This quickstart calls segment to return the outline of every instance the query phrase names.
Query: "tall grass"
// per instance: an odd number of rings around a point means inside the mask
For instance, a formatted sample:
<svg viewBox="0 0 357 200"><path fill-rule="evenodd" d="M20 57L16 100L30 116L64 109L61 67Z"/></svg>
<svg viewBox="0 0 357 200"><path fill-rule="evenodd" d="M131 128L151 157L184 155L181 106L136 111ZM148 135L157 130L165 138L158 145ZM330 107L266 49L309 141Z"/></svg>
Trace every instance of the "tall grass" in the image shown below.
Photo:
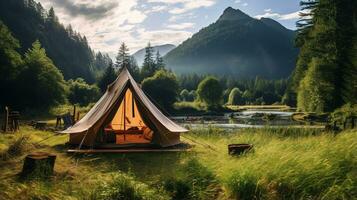
<svg viewBox="0 0 357 200"><path fill-rule="evenodd" d="M158 200L162 200L169 199L169 196L165 192L156 189L150 188L146 184L136 181L131 177L127 175L117 173L112 175L111 181L102 181L100 185L94 190L92 192L89 199L98 200L151 200L155 199Z"/></svg>
<svg viewBox="0 0 357 200"><path fill-rule="evenodd" d="M195 132L189 136L215 148L217 151L211 151L201 145L197 145L196 148L199 152L199 157L202 162L213 168L231 197L238 199L354 199L357 195L357 141L355 138L356 131L352 131L344 132L336 136L313 129L254 129L244 129L234 133L230 133L222 131L212 131L207 134ZM246 154L240 157L232 157L227 154L227 143L250 143L254 145L254 151ZM225 133L227 137L222 137Z"/></svg>

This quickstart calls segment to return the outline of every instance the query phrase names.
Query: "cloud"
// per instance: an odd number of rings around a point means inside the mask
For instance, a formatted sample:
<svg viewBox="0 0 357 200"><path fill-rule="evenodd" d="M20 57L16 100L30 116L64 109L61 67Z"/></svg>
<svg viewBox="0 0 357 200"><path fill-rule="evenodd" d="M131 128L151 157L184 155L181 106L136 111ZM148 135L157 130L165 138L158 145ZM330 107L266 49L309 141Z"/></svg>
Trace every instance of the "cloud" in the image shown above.
<svg viewBox="0 0 357 200"><path fill-rule="evenodd" d="M196 9L204 7L209 7L215 4L216 3L215 0L148 0L149 3L162 3L171 5L175 5L175 7L174 8L169 10L169 13L174 14L180 14L188 12L193 10Z"/></svg>
<svg viewBox="0 0 357 200"><path fill-rule="evenodd" d="M266 9L264 14L253 16L258 19L263 18L271 18L279 20L290 20L299 19L300 17L299 15L300 11L298 11L286 14L281 14L273 12L272 11L271 9Z"/></svg>
<svg viewBox="0 0 357 200"><path fill-rule="evenodd" d="M248 6L248 2L247 4L246 2L241 5L245 7Z"/></svg>
<svg viewBox="0 0 357 200"><path fill-rule="evenodd" d="M173 29L180 30L194 27L195 24L194 23L190 23L186 22L187 23L173 24L169 25L166 27Z"/></svg>
<svg viewBox="0 0 357 200"><path fill-rule="evenodd" d="M266 9L264 9L264 12L272 12L272 9L270 8Z"/></svg>
<svg viewBox="0 0 357 200"><path fill-rule="evenodd" d="M102 4L98 5L88 2L84 1L80 1L62 0L54 0L53 3L56 8L62 8L66 10L69 15L74 16L82 15L86 17L91 19L96 18L102 18L106 16L108 12L117 6L117 2L110 2L112 1L103 2Z"/></svg>
<svg viewBox="0 0 357 200"><path fill-rule="evenodd" d="M237 4L242 2L240 1L242 0L235 0L234 3L238 3Z"/></svg>
<svg viewBox="0 0 357 200"><path fill-rule="evenodd" d="M166 11L168 8L168 6L164 5L157 5L159 6L154 6L144 12L146 13L149 14L147 13L152 13Z"/></svg>

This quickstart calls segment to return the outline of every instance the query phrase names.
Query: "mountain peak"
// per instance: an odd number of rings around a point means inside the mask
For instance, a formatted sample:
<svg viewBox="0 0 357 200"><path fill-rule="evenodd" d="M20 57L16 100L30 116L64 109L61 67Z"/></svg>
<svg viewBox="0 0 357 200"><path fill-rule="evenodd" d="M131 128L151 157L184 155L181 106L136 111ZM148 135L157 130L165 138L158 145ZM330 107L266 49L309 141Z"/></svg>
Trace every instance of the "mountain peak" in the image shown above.
<svg viewBox="0 0 357 200"><path fill-rule="evenodd" d="M249 19L252 18L240 10L239 9L235 9L231 7L227 7L224 11L223 13L218 20L220 21L225 20L236 20Z"/></svg>

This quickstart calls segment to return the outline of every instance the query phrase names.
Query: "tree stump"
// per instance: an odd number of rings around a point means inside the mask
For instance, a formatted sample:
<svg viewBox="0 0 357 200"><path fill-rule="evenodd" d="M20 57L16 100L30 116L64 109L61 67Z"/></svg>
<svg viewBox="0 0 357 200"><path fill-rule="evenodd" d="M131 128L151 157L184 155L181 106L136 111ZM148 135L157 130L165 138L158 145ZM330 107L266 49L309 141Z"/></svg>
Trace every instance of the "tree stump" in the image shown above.
<svg viewBox="0 0 357 200"><path fill-rule="evenodd" d="M240 155L251 150L253 147L253 145L249 144L229 144L228 147L228 153L231 155Z"/></svg>
<svg viewBox="0 0 357 200"><path fill-rule="evenodd" d="M45 178L49 177L53 175L55 160L56 160L56 156L57 155L43 152L36 152L30 154L25 157L23 168L21 174L22 177L31 178Z"/></svg>

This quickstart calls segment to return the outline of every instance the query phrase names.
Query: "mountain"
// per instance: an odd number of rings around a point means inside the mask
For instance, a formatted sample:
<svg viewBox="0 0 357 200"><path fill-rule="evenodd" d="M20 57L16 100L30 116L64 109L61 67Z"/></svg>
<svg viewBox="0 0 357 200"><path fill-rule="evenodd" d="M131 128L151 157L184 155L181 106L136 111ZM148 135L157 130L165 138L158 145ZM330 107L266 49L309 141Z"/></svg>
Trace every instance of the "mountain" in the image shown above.
<svg viewBox="0 0 357 200"><path fill-rule="evenodd" d="M153 46L153 48L156 56L156 52L159 51L160 55L163 56L167 54L169 52L177 46L170 44L165 44L163 45ZM145 48L139 50L132 55L134 57L140 67L143 64L145 52Z"/></svg>
<svg viewBox="0 0 357 200"><path fill-rule="evenodd" d="M85 37L76 32L69 26L65 28L58 20L53 9L45 10L40 3L38 3L33 0L0 0L0 18L13 34L20 42L21 46L21 53L27 52L26 51L37 38L45 49L48 56L60 70L66 79L71 79L81 77L90 83L94 81L94 76L91 69L93 65L94 57L93 52L89 46Z"/></svg>
<svg viewBox="0 0 357 200"><path fill-rule="evenodd" d="M294 45L295 32L286 28L272 19L266 18L256 19L251 17L239 10L228 7L219 18L216 22L202 29L163 57L169 68L178 73L192 73L225 75L244 78L260 76L266 78L285 78L289 76L294 68L298 50Z"/></svg>

